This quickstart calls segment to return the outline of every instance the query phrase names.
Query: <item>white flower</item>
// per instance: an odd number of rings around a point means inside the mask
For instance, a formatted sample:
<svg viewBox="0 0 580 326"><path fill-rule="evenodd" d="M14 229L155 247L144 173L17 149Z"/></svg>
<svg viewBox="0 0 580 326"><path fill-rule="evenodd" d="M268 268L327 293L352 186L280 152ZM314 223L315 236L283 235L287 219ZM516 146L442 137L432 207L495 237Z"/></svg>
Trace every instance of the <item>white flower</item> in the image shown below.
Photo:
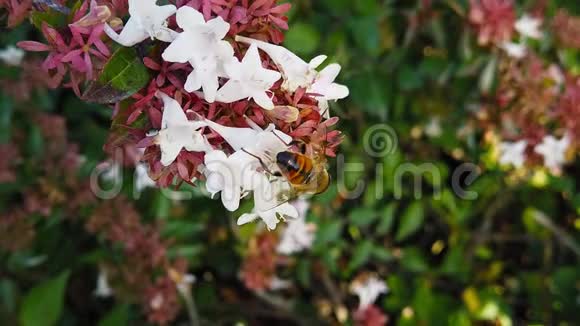
<svg viewBox="0 0 580 326"><path fill-rule="evenodd" d="M292 284L290 281L281 279L275 276L271 279L269 289L273 291L288 289L291 285Z"/></svg>
<svg viewBox="0 0 580 326"><path fill-rule="evenodd" d="M559 140L551 135L545 136L541 144L537 145L533 150L544 157L544 165L549 168L553 170L559 170L562 165L566 163L566 152L570 146L571 140L569 134L566 134L563 138Z"/></svg>
<svg viewBox="0 0 580 326"><path fill-rule="evenodd" d="M527 53L527 49L525 45L512 42L505 42L500 46L507 54L507 55L513 58L517 59L521 59L525 57Z"/></svg>
<svg viewBox="0 0 580 326"><path fill-rule="evenodd" d="M283 47L267 43L262 41L241 36L236 36L235 41L258 46L263 51L267 53L270 58L274 61L280 70L284 79L284 83L282 85L282 89L290 92L294 92L300 87L307 88L311 86L318 73L315 69L319 66L326 60L327 56L321 55L316 57L307 63L295 54Z"/></svg>
<svg viewBox="0 0 580 326"><path fill-rule="evenodd" d="M105 298L110 297L113 295L113 291L108 282L108 278L106 273L105 270L101 270L99 273L97 281L97 287L95 290L94 295L101 298Z"/></svg>
<svg viewBox="0 0 580 326"><path fill-rule="evenodd" d="M433 117L425 127L425 134L430 137L433 138L437 138L441 136L443 132L441 126L441 122L439 117Z"/></svg>
<svg viewBox="0 0 580 326"><path fill-rule="evenodd" d="M217 91L219 87L218 77L227 77L224 71L223 65L234 59L234 51L229 42L223 40L231 26L219 16L206 22L202 14L191 7L185 6L178 9L176 18L178 25L184 30L162 54L163 59L169 62L190 63L194 69L188 77L184 87L189 92L193 92L202 88L206 100L212 104L215 100Z"/></svg>
<svg viewBox="0 0 580 326"><path fill-rule="evenodd" d="M105 165L103 172L101 175L102 179L109 182L121 182L122 176L122 168L120 164L118 162L114 161L110 161L106 162L103 162L103 165Z"/></svg>
<svg viewBox="0 0 580 326"><path fill-rule="evenodd" d="M372 275L362 282L359 281L354 283L351 289L352 293L356 294L359 298L359 310L364 309L375 302L379 295L383 294L388 292L389 290L385 282L380 280Z"/></svg>
<svg viewBox="0 0 580 326"><path fill-rule="evenodd" d="M268 157L281 151L287 150L288 146L292 140L292 137L276 129L275 124L270 124L264 131L249 119L245 119L252 128L244 128L226 127L206 119L203 121L213 130L217 133L236 151L244 150L267 161Z"/></svg>
<svg viewBox="0 0 580 326"><path fill-rule="evenodd" d="M543 37L543 33L540 29L542 22L540 19L534 18L526 14L516 21L514 26L517 31L523 36L535 39L539 39Z"/></svg>
<svg viewBox="0 0 580 326"><path fill-rule="evenodd" d="M149 38L156 39L166 42L172 42L175 32L167 28L166 20L176 12L176 7L172 5L157 6L156 0L129 0L129 11L130 17L119 35L106 23L104 32L114 41L124 46L129 47L139 43Z"/></svg>
<svg viewBox="0 0 580 326"><path fill-rule="evenodd" d="M522 140L517 142L502 142L500 145L500 157L499 162L503 165L512 165L517 168L522 168L526 159L525 152L528 144L526 140Z"/></svg>
<svg viewBox="0 0 580 326"><path fill-rule="evenodd" d="M290 255L294 253L300 252L311 247L314 241L316 229L314 224L306 223L306 219L305 219L309 204L306 200L301 199L293 203L294 207L296 207L298 211L299 217L289 222L285 230L283 231L281 240L277 248L277 252L284 255Z"/></svg>
<svg viewBox="0 0 580 326"><path fill-rule="evenodd" d="M563 85L565 81L565 76L562 70L558 65L554 64L553 64L549 66L548 70L548 74L555 83L557 88Z"/></svg>
<svg viewBox="0 0 580 326"><path fill-rule="evenodd" d="M307 90L308 93L319 94L314 96L319 102L319 106L322 111L323 110L325 118L329 118L329 108L328 101L342 99L348 97L349 93L348 87L335 83L334 82L341 70L341 66L338 64L330 64L317 74L314 82Z"/></svg>
<svg viewBox="0 0 580 326"><path fill-rule="evenodd" d="M257 171L256 171L258 164L257 160L243 151L238 151L228 157L223 151L214 150L205 154L205 163L206 187L208 191L213 197L216 193L221 192L221 199L225 208L232 212L238 210L240 200L249 191L253 190L256 184Z"/></svg>
<svg viewBox="0 0 580 326"><path fill-rule="evenodd" d="M294 219L298 217L298 210L288 202L288 198L284 198L284 194L290 193L290 185L285 180L277 179L271 182L264 174L260 174L257 180L256 186L254 190L254 208L252 213L243 214L237 221L238 226L257 220L259 218L263 220L269 230L274 230L280 219L290 218Z"/></svg>
<svg viewBox="0 0 580 326"><path fill-rule="evenodd" d="M13 46L8 46L8 47L2 50L0 50L0 60L6 64L7 65L14 66L18 66L20 65L25 54L25 52L21 49L17 48Z"/></svg>
<svg viewBox="0 0 580 326"><path fill-rule="evenodd" d="M148 164L140 163L136 165L135 172L134 186L137 193L141 193L145 189L151 187L156 187L156 182L149 177L147 165Z"/></svg>
<svg viewBox="0 0 580 326"><path fill-rule="evenodd" d="M189 297L191 293L191 286L195 281L196 279L194 275L181 273L173 269L169 269L169 276L176 285L178 292L184 297Z"/></svg>
<svg viewBox="0 0 580 326"><path fill-rule="evenodd" d="M205 122L201 121L189 121L178 102L163 93L159 93L164 103L164 108L162 120L162 127L155 139L156 144L160 145L161 153L161 162L165 167L173 163L183 148L192 152L204 152L212 150L211 146L203 135L200 128L206 126Z"/></svg>
<svg viewBox="0 0 580 326"><path fill-rule="evenodd" d="M230 103L247 98L251 98L260 106L265 109L270 110L274 109L274 104L271 98L267 93L274 83L281 78L280 72L266 69L262 66L262 62L256 45L251 45L241 62L239 62L235 59L225 65L225 69L227 76L231 79L217 92L216 100L225 103Z"/></svg>
<svg viewBox="0 0 580 326"><path fill-rule="evenodd" d="M251 213L244 214L238 219L237 224L242 225L252 222L260 218L265 222L269 230L274 230L279 221L279 218L296 218L297 214L296 210L292 205L288 203L283 204L268 210L263 211L259 211L255 210Z"/></svg>
<svg viewBox="0 0 580 326"><path fill-rule="evenodd" d="M278 182L271 182L269 177L278 169L276 163L276 154L288 149L288 144L292 141L292 137L276 129L272 123L264 131L252 121L245 119L252 128L244 128L226 127L204 118L202 122L217 133L234 149L235 153L228 157L223 151L212 151L206 154L205 159L206 188L212 196L221 191L223 205L232 212L238 209L240 199L250 192L254 190L255 211L253 217L245 222L246 223L261 216L268 220L268 224L275 227L277 222L276 211L283 210L288 210L286 206L280 205L279 195L289 191L289 183L278 178ZM272 224L275 219L276 223Z"/></svg>

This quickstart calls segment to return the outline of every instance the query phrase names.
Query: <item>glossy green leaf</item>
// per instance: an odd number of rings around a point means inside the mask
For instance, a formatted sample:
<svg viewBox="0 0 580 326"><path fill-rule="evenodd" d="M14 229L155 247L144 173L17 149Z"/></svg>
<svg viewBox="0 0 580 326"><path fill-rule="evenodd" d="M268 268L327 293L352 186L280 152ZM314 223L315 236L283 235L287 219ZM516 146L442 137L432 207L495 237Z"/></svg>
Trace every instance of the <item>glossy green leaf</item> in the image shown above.
<svg viewBox="0 0 580 326"><path fill-rule="evenodd" d="M66 271L57 277L46 281L31 289L23 300L19 316L19 320L22 326L47 326L56 325L62 313L65 291L70 272Z"/></svg>
<svg viewBox="0 0 580 326"><path fill-rule="evenodd" d="M422 226L425 218L423 204L420 202L415 202L409 205L401 217L400 222L399 228L396 235L396 241L402 241L406 239L410 236L417 232Z"/></svg>
<svg viewBox="0 0 580 326"><path fill-rule="evenodd" d="M146 67L134 48L121 47L114 53L105 66L97 81L91 82L83 94L82 99L88 102L99 103L103 104L119 102L129 97L137 92L147 85L151 77Z"/></svg>

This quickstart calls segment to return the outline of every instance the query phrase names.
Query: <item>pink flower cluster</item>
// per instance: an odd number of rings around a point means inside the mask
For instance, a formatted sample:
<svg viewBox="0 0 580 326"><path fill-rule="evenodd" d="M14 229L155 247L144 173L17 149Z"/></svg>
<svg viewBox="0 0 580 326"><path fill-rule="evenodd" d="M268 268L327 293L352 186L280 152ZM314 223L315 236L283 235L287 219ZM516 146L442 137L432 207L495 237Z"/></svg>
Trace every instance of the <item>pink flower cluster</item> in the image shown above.
<svg viewBox="0 0 580 326"><path fill-rule="evenodd" d="M514 4L512 0L470 0L469 20L478 31L478 43L483 46L491 44L498 45L511 39L514 29L514 23L516 19Z"/></svg>
<svg viewBox="0 0 580 326"><path fill-rule="evenodd" d="M85 1L73 15L73 22L61 30L51 26L44 21L41 28L47 44L34 41L19 41L18 46L25 50L35 52L50 52L41 66L44 70L51 73L54 87L58 86L69 72L70 80L66 86L71 87L79 97L81 83L95 79L97 73L110 56L111 52L103 39L103 29L105 21L110 18L110 12L108 8L99 5L94 1Z"/></svg>
<svg viewBox="0 0 580 326"><path fill-rule="evenodd" d="M192 69L188 63L172 63L164 61L161 55L170 43L145 40L142 47L147 47L142 62L149 70L152 78L148 85L127 100L115 104L114 125L106 146L107 152L112 152L114 148L139 146L146 149L142 160L148 162L151 177L161 186L165 187L175 183L175 179L190 183L195 178L201 178L198 167L203 163L204 153L182 151L172 165L164 166L160 161L160 148L147 133L151 129L160 129L163 112L163 102L155 96L161 92L178 101L191 120L201 117L229 127L248 127L247 118L264 128L271 123L275 124L277 129L291 136L309 149L324 149L327 156L334 156L341 139L339 131L329 130L338 122L337 118L325 119L323 115L327 109L321 109L316 94L308 93L305 88L289 91L282 86L282 79L268 91L276 108L268 112L247 98L233 103L209 102L196 92L190 93L184 89L185 82ZM42 63L42 67L48 74L53 88L61 84L72 89L80 97L88 82L96 80L112 53L113 42L104 31L109 26L117 31L122 19L128 12L130 0L85 0L70 16L67 26L52 26L43 21L40 28L47 42L23 41L17 45L28 51L49 53ZM249 45L233 41L237 35L280 45L284 38L283 32L288 26L286 14L291 6L287 3L279 4L277 0L176 0L170 2L178 9L188 5L202 13L206 21L220 16L230 26L225 40L231 44L238 59L243 59ZM220 135L205 127L204 135L213 147L228 151L229 146ZM262 52L262 65L269 70L280 71L280 67ZM181 32L174 14L166 22L166 29Z"/></svg>

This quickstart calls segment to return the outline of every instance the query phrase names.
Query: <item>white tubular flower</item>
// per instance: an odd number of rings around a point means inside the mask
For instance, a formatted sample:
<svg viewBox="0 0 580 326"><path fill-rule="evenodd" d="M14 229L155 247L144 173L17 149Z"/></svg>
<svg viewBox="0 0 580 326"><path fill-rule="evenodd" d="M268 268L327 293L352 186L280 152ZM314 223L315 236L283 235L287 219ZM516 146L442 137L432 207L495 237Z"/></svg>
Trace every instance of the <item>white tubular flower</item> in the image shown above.
<svg viewBox="0 0 580 326"><path fill-rule="evenodd" d="M122 182L122 165L115 161L108 161L103 163L106 167L104 171L101 176L104 181L111 182Z"/></svg>
<svg viewBox="0 0 580 326"><path fill-rule="evenodd" d="M283 91L295 92L300 87L307 88L311 86L318 74L316 69L326 60L327 56L321 55L316 57L307 63L295 54L284 47L275 45L258 40L236 35L235 41L240 42L256 46L267 54L276 64L280 70L284 79L282 86Z"/></svg>
<svg viewBox="0 0 580 326"><path fill-rule="evenodd" d="M443 132L441 125L441 122L439 117L434 117L430 119L428 123L425 127L425 134L430 137L433 138L437 138L441 136Z"/></svg>
<svg viewBox="0 0 580 326"><path fill-rule="evenodd" d="M176 13L176 7L172 5L157 6L156 0L129 0L129 11L130 17L119 35L106 23L104 32L114 41L124 46L129 47L139 43L149 38L156 39L166 42L172 42L175 33L166 27L168 18Z"/></svg>
<svg viewBox="0 0 580 326"><path fill-rule="evenodd" d="M206 119L204 121L208 126L217 133L236 151L245 150L252 154L262 158L267 154L273 154L288 149L287 145L292 141L292 137L276 129L275 124L270 124L264 131L250 120L246 119L252 128L244 128L226 127Z"/></svg>
<svg viewBox="0 0 580 326"><path fill-rule="evenodd" d="M205 163L206 187L208 191L213 197L216 193L221 192L221 199L225 208L232 212L238 210L240 200L249 191L253 190L257 183L256 179L258 176L256 169L259 163L253 157L242 151L238 151L228 157L223 151L214 150L205 154Z"/></svg>
<svg viewBox="0 0 580 326"><path fill-rule="evenodd" d="M298 210L292 205L279 196L290 191L290 185L286 182L278 179L271 183L264 174L259 174L258 185L254 191L254 208L252 213L243 214L237 221L238 226L255 221L259 218L263 220L269 230L274 230L280 219L290 218L294 219L298 217Z"/></svg>
<svg viewBox="0 0 580 326"><path fill-rule="evenodd" d="M174 162L182 149L193 152L205 152L213 150L211 146L203 135L200 129L207 124L202 121L189 121L179 103L165 94L159 93L164 103L164 108L162 120L162 127L155 139L156 144L160 146L162 155L161 162L165 167Z"/></svg>
<svg viewBox="0 0 580 326"><path fill-rule="evenodd" d="M109 284L107 275L105 271L104 270L100 270L97 280L97 286L94 292L95 297L104 298L110 297L113 295L113 291Z"/></svg>
<svg viewBox="0 0 580 326"><path fill-rule="evenodd" d="M191 294L191 286L196 280L195 276L191 274L186 273L186 274L181 273L174 269L169 269L168 274L171 279L175 284L179 293L184 297L189 297Z"/></svg>
<svg viewBox="0 0 580 326"><path fill-rule="evenodd" d="M535 39L539 39L543 37L543 34L540 28L542 24L542 21L527 14L525 14L518 20L516 22L514 26L518 33L525 37L527 37Z"/></svg>
<svg viewBox="0 0 580 326"><path fill-rule="evenodd" d="M269 289L273 291L284 290L290 288L292 284L290 281L281 279L277 277L273 277L270 283Z"/></svg>
<svg viewBox="0 0 580 326"><path fill-rule="evenodd" d="M19 66L21 63L24 57L25 53L22 49L17 48L13 46L8 46L8 47L2 50L0 50L0 61L1 61L7 65L14 66Z"/></svg>
<svg viewBox="0 0 580 326"><path fill-rule="evenodd" d="M387 293L389 290L385 282L379 279L374 276L372 276L363 281L356 281L351 288L351 292L355 294L359 297L359 310L363 310L374 303L379 296L379 295Z"/></svg>
<svg viewBox="0 0 580 326"><path fill-rule="evenodd" d="M156 182L149 177L147 165L148 164L140 163L136 165L135 172L134 186L137 193L140 194L144 189L156 187Z"/></svg>
<svg viewBox="0 0 580 326"><path fill-rule="evenodd" d="M318 94L314 96L319 102L320 109L323 110L325 118L329 118L329 108L328 101L334 100L334 101L345 98L349 96L349 90L346 86L335 83L334 82L341 70L341 66L338 64L330 64L318 73L313 84L307 89L307 93Z"/></svg>
<svg viewBox="0 0 580 326"><path fill-rule="evenodd" d="M266 69L262 66L262 62L256 45L251 45L241 62L239 62L235 59L225 65L225 71L230 80L217 92L216 100L225 103L230 103L245 99L252 98L258 105L267 110L271 110L275 107L271 98L267 93L276 81L278 81L281 77L280 73L276 71Z"/></svg>
<svg viewBox="0 0 580 326"><path fill-rule="evenodd" d="M517 142L502 142L500 145L500 157L499 162L503 165L512 165L517 168L522 168L526 160L525 155L525 151L528 144L526 140L522 140Z"/></svg>
<svg viewBox="0 0 580 326"><path fill-rule="evenodd" d="M299 218L290 221L284 231L283 231L281 240L277 248L277 252L284 255L289 255L303 251L311 247L315 239L315 235L316 229L314 224L306 223L306 215L309 205L308 201L301 199L293 203L294 207L298 210Z"/></svg>
<svg viewBox="0 0 580 326"><path fill-rule="evenodd" d="M533 150L538 154L542 155L544 159L544 165L550 169L554 171L560 170L562 166L566 163L566 152L570 146L571 140L569 134L566 134L563 138L559 140L553 136L549 135L544 137L542 143L538 145Z"/></svg>
<svg viewBox="0 0 580 326"><path fill-rule="evenodd" d="M191 7L185 6L178 9L176 18L178 25L184 30L161 55L165 61L182 63L189 62L194 69L188 77L184 87L186 91L193 92L202 88L206 101L213 103L216 98L216 94L219 87L218 77L227 77L224 71L223 64L234 60L234 51L229 42L223 40L231 26L219 16L206 22L202 14Z"/></svg>
<svg viewBox="0 0 580 326"><path fill-rule="evenodd" d="M506 42L502 44L501 44L500 48L504 50L508 56L509 56L516 59L520 59L524 58L527 54L527 49L525 45L512 42Z"/></svg>

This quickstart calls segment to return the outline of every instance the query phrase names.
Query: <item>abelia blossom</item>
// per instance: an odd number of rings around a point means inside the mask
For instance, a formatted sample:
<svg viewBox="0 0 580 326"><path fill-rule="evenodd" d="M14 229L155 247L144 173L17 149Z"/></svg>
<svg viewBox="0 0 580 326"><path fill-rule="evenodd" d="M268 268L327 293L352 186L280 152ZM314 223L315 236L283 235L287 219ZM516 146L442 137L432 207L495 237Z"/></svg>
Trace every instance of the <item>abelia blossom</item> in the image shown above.
<svg viewBox="0 0 580 326"><path fill-rule="evenodd" d="M389 317L382 312L376 305L370 305L363 309L359 309L354 313L353 317L356 326L382 326L387 325L388 321L389 321Z"/></svg>
<svg viewBox="0 0 580 326"><path fill-rule="evenodd" d="M524 164L526 159L525 155L525 151L529 143L525 140L521 140L517 142L502 142L500 145L500 156L499 160L500 164L505 165L512 165L517 168L521 168Z"/></svg>
<svg viewBox="0 0 580 326"><path fill-rule="evenodd" d="M8 27L12 28L18 25L27 18L31 10L33 1L31 0L0 0L0 8L6 9L8 13L8 19L7 23Z"/></svg>
<svg viewBox="0 0 580 326"><path fill-rule="evenodd" d="M443 132L441 124L441 119L438 117L434 117L429 120L429 121L425 126L424 128L425 134L429 137L433 138L437 138L441 136Z"/></svg>
<svg viewBox="0 0 580 326"><path fill-rule="evenodd" d="M566 47L576 48L576 49L580 48L580 38L577 36L580 35L580 17L573 16L564 9L560 9L557 13L553 19L551 28L557 41L562 45Z"/></svg>
<svg viewBox="0 0 580 326"><path fill-rule="evenodd" d="M256 45L259 49L267 53L270 58L274 61L281 73L284 80L281 88L289 92L294 92L299 88L308 88L313 84L318 72L315 70L326 60L327 56L321 55L314 58L308 63L289 50L281 46L274 45L266 42L237 35L235 39L237 42L241 42L252 45Z"/></svg>
<svg viewBox="0 0 580 326"><path fill-rule="evenodd" d="M508 56L509 56L516 59L520 59L524 58L527 54L527 49L525 45L512 42L506 42L502 44L501 43L500 48L504 50Z"/></svg>
<svg viewBox="0 0 580 326"><path fill-rule="evenodd" d="M223 66L234 58L234 51L229 42L223 40L229 30L229 25L220 16L206 22L202 14L191 7L183 6L177 12L177 23L183 30L162 54L164 61L183 63L189 62L194 69L188 77L184 89L189 92L197 91L202 87L206 101L211 103L215 101L217 91L219 87L218 77L227 77Z"/></svg>
<svg viewBox="0 0 580 326"><path fill-rule="evenodd" d="M161 150L161 163L165 166L171 165L184 147L187 151L194 152L203 152L211 150L211 146L203 136L200 128L204 127L205 123L198 121L189 121L179 103L165 94L159 93L164 103L164 108L161 129L155 138L155 143L159 145Z"/></svg>
<svg viewBox="0 0 580 326"><path fill-rule="evenodd" d="M177 9L174 5L169 5L157 6L157 0L129 0L129 11L130 17L119 35L113 28L106 24L104 28L105 33L114 41L124 46L129 47L137 44L149 38L167 42L171 42L174 38L174 32L167 27L167 20L170 16L174 15Z"/></svg>
<svg viewBox="0 0 580 326"><path fill-rule="evenodd" d="M550 169L554 171L560 170L562 166L566 163L566 153L571 143L570 135L566 134L565 136L559 139L551 135L545 136L541 143L534 148L535 153L541 155L544 159L544 165Z"/></svg>
<svg viewBox="0 0 580 326"><path fill-rule="evenodd" d="M7 65L14 66L19 66L21 63L25 53L20 49L17 48L13 46L8 46L7 48L0 50L0 61Z"/></svg>
<svg viewBox="0 0 580 326"><path fill-rule="evenodd" d="M113 290L110 286L108 280L107 272L103 269L99 272L97 279L97 286L94 292L94 296L101 298L107 298L112 296L113 294Z"/></svg>
<svg viewBox="0 0 580 326"><path fill-rule="evenodd" d="M82 28L71 25L70 28L74 42L74 49L70 51L60 59L63 62L70 62L72 67L77 71L82 73L86 73L87 80L92 80L94 68L93 69L92 55L98 58L105 60L110 56L110 52L108 48L101 39L104 25L100 24L93 27L92 29L86 30ZM83 35L87 35L86 41Z"/></svg>
<svg viewBox="0 0 580 326"><path fill-rule="evenodd" d="M236 211L239 207L240 199L249 191L253 190L256 185L255 178L259 176L255 171L257 162L253 157L242 151L238 151L228 157L223 151L217 151L206 152L205 159L206 188L212 196L221 191L221 199L224 207L230 211Z"/></svg>
<svg viewBox="0 0 580 326"><path fill-rule="evenodd" d="M226 103L230 103L245 99L253 99L258 105L267 110L271 110L275 107L271 98L268 94L270 88L282 77L279 72L263 68L257 45L251 45L241 62L234 60L228 63L224 67L225 71L229 79L223 87L218 92L215 100Z"/></svg>
<svg viewBox="0 0 580 326"><path fill-rule="evenodd" d="M73 17L74 23L70 25L74 26L84 28L93 26L105 23L110 19L111 15L111 11L108 6L104 5L99 5L96 0L90 0L90 6L87 13L83 16L79 18L78 16L85 11L83 7L87 7L88 1L84 2L79 10L75 13L75 17Z"/></svg>
<svg viewBox="0 0 580 326"><path fill-rule="evenodd" d="M71 50L71 46L65 42L65 39L61 33L47 24L46 22L43 22L41 27L42 33L49 45L33 41L22 41L17 43L17 46L27 51L36 52L49 52L49 54L41 65L44 70L48 72L56 71L53 77L59 84L68 70L68 66L61 59Z"/></svg>
<svg viewBox="0 0 580 326"><path fill-rule="evenodd" d="M515 22L514 27L517 32L522 36L531 38L535 39L539 39L543 37L543 33L540 29L542 22L540 19L532 17L526 14L519 19Z"/></svg>
<svg viewBox="0 0 580 326"><path fill-rule="evenodd" d="M306 222L306 214L310 204L303 198L292 203L298 212L298 218L289 221L282 234L280 242L277 248L277 252L284 255L289 255L303 251L311 247L315 239L316 228L315 224L309 223Z"/></svg>
<svg viewBox="0 0 580 326"><path fill-rule="evenodd" d="M354 281L351 287L351 292L355 294L359 297L359 304L358 309L363 310L367 307L373 304L380 295L388 292L389 290L385 282L379 279L375 276L367 276L366 279Z"/></svg>
<svg viewBox="0 0 580 326"><path fill-rule="evenodd" d="M514 31L515 15L514 5L512 0L470 0L469 20L478 30L478 43L483 46L491 44L501 44L510 40Z"/></svg>
<svg viewBox="0 0 580 326"><path fill-rule="evenodd" d="M309 87L307 91L316 95L313 96L319 101L319 108L323 111L325 118L329 118L329 108L328 101L334 101L348 97L349 93L349 90L346 86L335 83L334 82L341 70L341 66L337 64L330 64L318 73L313 84Z"/></svg>
<svg viewBox="0 0 580 326"><path fill-rule="evenodd" d="M139 194L147 188L156 187L156 182L149 177L147 164L142 163L138 163L135 168L135 173L134 177L135 177L134 183L135 191Z"/></svg>

